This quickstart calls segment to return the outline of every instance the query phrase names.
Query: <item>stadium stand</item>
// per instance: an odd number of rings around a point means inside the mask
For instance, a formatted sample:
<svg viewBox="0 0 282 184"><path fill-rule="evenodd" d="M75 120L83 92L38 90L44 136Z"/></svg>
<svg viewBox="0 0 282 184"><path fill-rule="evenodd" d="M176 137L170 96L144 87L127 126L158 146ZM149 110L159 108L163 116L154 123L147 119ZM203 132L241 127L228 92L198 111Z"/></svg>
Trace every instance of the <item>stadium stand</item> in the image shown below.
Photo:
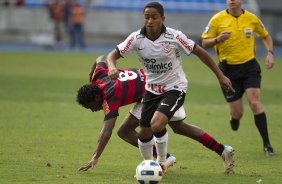
<svg viewBox="0 0 282 184"><path fill-rule="evenodd" d="M142 24L142 18L141 14L145 4L153 0L77 0L87 9L86 24L85 28L87 41L97 44L98 43L114 44L122 41L124 37L134 30L139 29ZM34 38L46 39L52 37L53 26L46 9L46 2L51 2L54 0L24 0L24 4L21 8L14 6L0 6L0 42L5 43L12 42L14 43L19 42L23 43L28 42ZM195 40L199 39L202 32L211 16L215 13L226 8L226 0L155 0L160 2L165 6L166 12L166 26L173 27L181 30ZM282 45L282 27L280 23L282 15L282 1L272 0L267 1L261 0L245 0L244 8L252 12L261 17L265 25L273 36L274 43Z"/></svg>
<svg viewBox="0 0 282 184"><path fill-rule="evenodd" d="M226 0L162 0L158 2L160 2L165 6L166 12L173 13L195 13L199 14L206 13L213 13L219 10L225 9L226 5ZM145 4L152 1L148 0L96 0L94 1L90 1L90 7L96 10L119 11L142 11ZM45 0L25 0L25 6L30 7L39 7L44 6ZM80 0L80 4L87 4L88 1L84 0ZM248 4L244 3L247 10L248 8Z"/></svg>

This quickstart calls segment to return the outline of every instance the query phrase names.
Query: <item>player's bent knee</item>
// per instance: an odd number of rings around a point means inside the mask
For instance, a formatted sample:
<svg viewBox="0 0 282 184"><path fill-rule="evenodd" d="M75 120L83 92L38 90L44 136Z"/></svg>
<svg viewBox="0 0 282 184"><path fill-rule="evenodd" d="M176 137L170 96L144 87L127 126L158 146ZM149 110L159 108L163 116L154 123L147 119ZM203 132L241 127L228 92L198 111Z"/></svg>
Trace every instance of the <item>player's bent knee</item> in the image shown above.
<svg viewBox="0 0 282 184"><path fill-rule="evenodd" d="M155 123L151 124L151 126L152 132L156 133L162 131L165 127L165 125L163 125L160 123Z"/></svg>
<svg viewBox="0 0 282 184"><path fill-rule="evenodd" d="M126 135L127 135L127 131L123 128L122 127L118 129L117 134L120 138L125 139Z"/></svg>

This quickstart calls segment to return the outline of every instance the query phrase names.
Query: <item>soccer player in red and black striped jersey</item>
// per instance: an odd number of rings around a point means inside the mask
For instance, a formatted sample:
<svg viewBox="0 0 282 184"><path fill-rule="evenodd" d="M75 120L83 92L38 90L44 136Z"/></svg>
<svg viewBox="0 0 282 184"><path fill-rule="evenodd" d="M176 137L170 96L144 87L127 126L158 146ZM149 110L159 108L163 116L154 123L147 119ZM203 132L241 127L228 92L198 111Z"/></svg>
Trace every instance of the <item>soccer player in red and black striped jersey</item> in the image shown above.
<svg viewBox="0 0 282 184"><path fill-rule="evenodd" d="M123 121L118 131L118 135L124 140L134 146L138 148L138 135L135 130L139 125L139 121L141 117L141 112L142 104L140 103L144 95L145 87L145 76L142 69L121 69L118 80L112 80L108 75L108 68L105 60L105 56L98 57L91 70L90 75L90 84L83 85L78 91L77 96L77 102L84 107L94 112L103 109L105 114L104 121L104 126L101 131L97 147L90 161L82 166L81 166L79 170L86 171L96 165L111 136L116 121L119 114L118 111L120 107L130 104L136 103ZM224 145L220 143L207 133L198 127L184 123L183 121L186 117L183 105L173 116L170 120L169 125L175 133L189 137L201 143L208 148L224 158ZM166 166L171 166L176 160L176 158L168 153L166 161Z"/></svg>
<svg viewBox="0 0 282 184"><path fill-rule="evenodd" d="M99 62L95 70L91 83L98 86L103 99L102 107L103 107L105 114L105 121L118 116L118 111L119 107L123 106L137 102L141 102L141 100L145 90L143 86L145 85L145 76L143 70L137 69L123 69L119 76L119 80L111 80L108 76L108 69L105 62ZM91 110L96 111L95 107L91 109L91 104L88 104L88 106ZM86 106L87 108L87 103Z"/></svg>

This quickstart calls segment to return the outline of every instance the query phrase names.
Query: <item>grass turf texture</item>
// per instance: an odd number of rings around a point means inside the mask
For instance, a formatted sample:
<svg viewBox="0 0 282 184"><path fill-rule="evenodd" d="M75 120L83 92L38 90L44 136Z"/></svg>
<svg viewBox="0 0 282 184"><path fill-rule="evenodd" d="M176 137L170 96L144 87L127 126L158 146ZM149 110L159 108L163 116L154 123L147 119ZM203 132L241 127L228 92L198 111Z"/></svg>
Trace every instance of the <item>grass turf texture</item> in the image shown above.
<svg viewBox="0 0 282 184"><path fill-rule="evenodd" d="M95 183L100 184L104 183L127 184L137 183L134 177L136 167L142 160L138 149L131 146L120 139L116 134L116 130L130 108L129 106L120 109L120 116L110 141L96 166L87 172L77 172L78 167L90 160L102 126L103 112L94 113L79 106L75 100L77 88L88 82L88 73L97 54L41 53L0 53L0 170L1 174L0 183ZM223 173L223 166L221 158L195 141L175 134L168 127L169 135L169 152L173 153L177 158L178 163L168 171L161 183L167 184L212 183L222 184L231 183L281 183L282 173L281 143L280 132L282 128L281 122L282 88L281 84L282 60L278 60L274 69L267 72L264 66L264 60L260 59L263 76L262 100L268 117L268 127L272 144L277 154L275 157L264 157L262 150L262 141L253 121L253 117L245 99L245 113L238 131L232 132L229 123L229 111L221 93L216 77L197 58L185 56L183 64L189 80L189 89L186 97L185 106L187 117L186 122L198 125L224 144L232 145L236 149L235 162L235 174L227 176ZM136 57L132 56L126 59L126 62L119 61L118 67L140 67Z"/></svg>

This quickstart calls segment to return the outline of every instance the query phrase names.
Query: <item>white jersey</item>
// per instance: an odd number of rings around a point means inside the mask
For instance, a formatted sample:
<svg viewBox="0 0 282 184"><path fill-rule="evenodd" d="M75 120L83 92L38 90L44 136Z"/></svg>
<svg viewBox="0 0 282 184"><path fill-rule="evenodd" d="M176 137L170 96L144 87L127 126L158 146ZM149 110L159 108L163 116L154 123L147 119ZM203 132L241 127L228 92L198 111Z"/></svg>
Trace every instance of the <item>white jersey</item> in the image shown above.
<svg viewBox="0 0 282 184"><path fill-rule="evenodd" d="M130 34L124 42L120 43L117 47L122 57L126 55L131 51L135 50L139 56L139 60L143 67L146 77L146 90L151 92L155 94L161 94L167 91L173 90L177 90L186 92L188 86L188 82L185 74L182 67L182 60L180 54L180 50L184 51L189 56L196 46L195 42L189 39L180 31L170 28L163 26L162 33L159 38L154 41L151 40L146 37L146 32L144 28Z"/></svg>

